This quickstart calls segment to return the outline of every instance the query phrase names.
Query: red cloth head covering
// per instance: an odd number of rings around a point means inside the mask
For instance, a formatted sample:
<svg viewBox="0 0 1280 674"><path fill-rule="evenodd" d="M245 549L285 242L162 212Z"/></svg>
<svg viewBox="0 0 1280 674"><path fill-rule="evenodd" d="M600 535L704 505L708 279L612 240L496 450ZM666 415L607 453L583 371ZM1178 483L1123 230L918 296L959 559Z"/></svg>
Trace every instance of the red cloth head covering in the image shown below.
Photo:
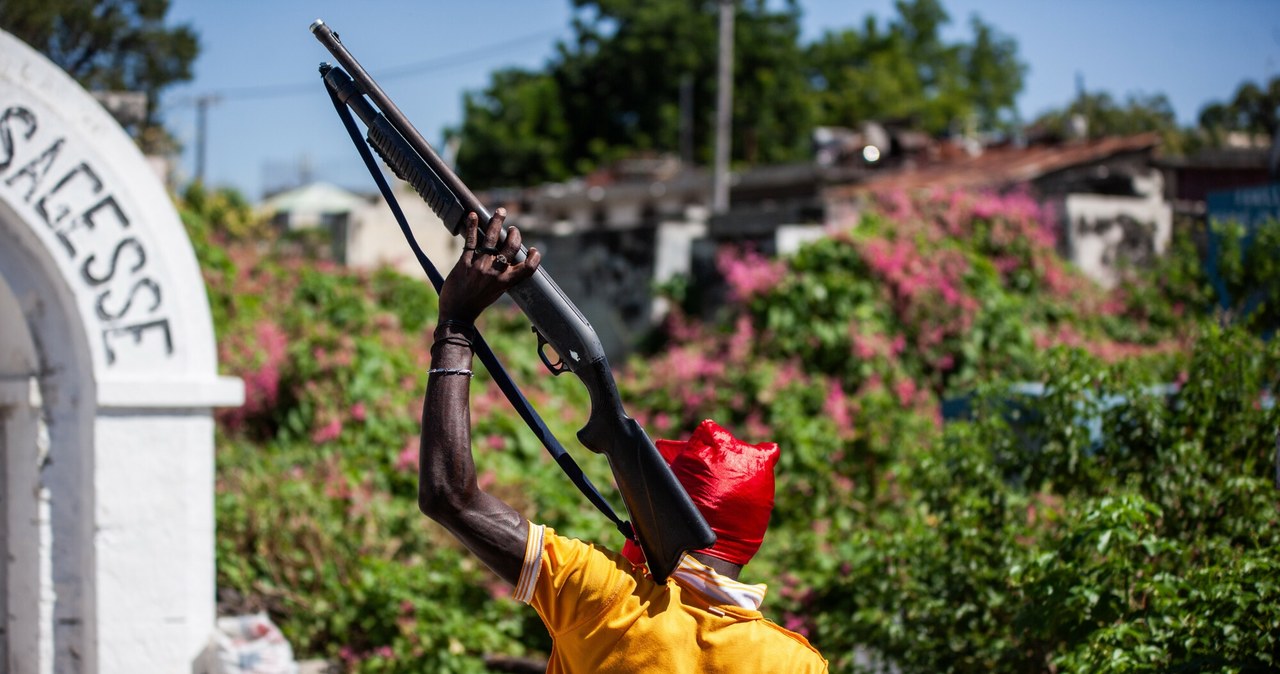
<svg viewBox="0 0 1280 674"><path fill-rule="evenodd" d="M717 536L714 547L698 551L739 565L745 565L759 549L774 505L774 468L780 453L777 443L767 442L754 445L743 442L709 418L697 427L688 441L656 440L655 445ZM642 550L633 541L627 541L622 553L635 564L643 564L645 560Z"/></svg>

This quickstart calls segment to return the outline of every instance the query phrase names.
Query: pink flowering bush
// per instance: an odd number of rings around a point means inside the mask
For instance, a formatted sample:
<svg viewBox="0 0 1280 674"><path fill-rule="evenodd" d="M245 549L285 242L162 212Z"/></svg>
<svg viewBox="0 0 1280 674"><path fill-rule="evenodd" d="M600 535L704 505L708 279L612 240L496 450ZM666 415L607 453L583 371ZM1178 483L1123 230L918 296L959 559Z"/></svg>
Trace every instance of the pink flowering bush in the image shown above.
<svg viewBox="0 0 1280 674"><path fill-rule="evenodd" d="M530 621L511 618L518 612L496 579L448 534L421 515L417 506L418 435L431 338L437 312L435 292L427 284L386 269L370 272L347 271L254 227L252 237L238 236L222 210L200 211L203 204L224 202L202 194L182 211L206 276L218 334L220 368L246 382L246 405L218 411L217 485L218 583L223 612L269 610L301 657L324 657L348 672L482 672L484 656L550 648L545 630ZM509 503L541 521L602 541L618 537L605 520L591 512L476 362L474 432L482 484ZM558 437L563 438L594 482L609 486L608 463L571 442L590 405L576 382L543 376L534 338L509 306L487 312L480 327Z"/></svg>
<svg viewBox="0 0 1280 674"><path fill-rule="evenodd" d="M1057 258L1049 222L1026 195L942 193L882 196L864 215L784 259L728 248L716 258L730 297L717 320L703 322L677 310L667 317L657 349L615 365L628 410L654 437L683 438L702 418L713 417L749 441L781 444L776 508L764 546L743 580L771 584L765 616L810 636L840 672L855 671L854 648L869 648L904 671L1096 671L1100 653L1131 653L1136 633L1169 652L1237 639L1239 652L1266 647L1205 591L1246 583L1270 602L1272 562L1257 550L1258 533L1279 530L1258 476L1265 464L1257 451L1277 421L1262 392L1279 357L1242 338L1204 340L1192 320L1204 304L1184 259L1104 293ZM385 270L369 273L341 269L287 241L237 235L205 195L183 212L207 278L224 371L246 381L246 406L218 412L217 497L218 586L222 611L268 610L302 657L323 657L345 672L482 672L487 656L545 656L550 640L533 613L513 603L505 586L417 509L418 432L436 301L426 284ZM527 516L571 535L617 548L621 539L570 485L480 368L472 384L473 447L481 483ZM590 408L585 391L574 377L546 377L524 318L501 305L483 316L482 330L550 427L618 509L607 462L573 441ZM1175 382L1189 404L1171 413L1148 397L1104 410L1096 401L1159 382ZM1180 611L1211 612L1237 635L1171 628ZM941 402L975 390L976 421L942 423ZM1050 392L1041 400L1009 402L1009 382L1037 383ZM1111 443L1098 455L1081 410L1097 411ZM1235 386L1225 398L1203 382L1225 379ZM1217 567L1184 565L1190 559L1222 559ZM1167 622L1143 623L1148 606Z"/></svg>
<svg viewBox="0 0 1280 674"><path fill-rule="evenodd" d="M1148 320L1153 305L1167 304L1151 281L1134 278L1117 291L1105 292L1059 258L1047 215L1025 194L1002 195L936 192L919 195L887 195L861 217L784 259L766 260L749 250L726 250L717 259L732 301L719 322L699 325L678 312L668 318L668 345L631 363L625 377L626 395L649 423L662 417L664 428L689 429L703 417L714 417L753 441L772 439L782 444L777 503L769 540L754 566L769 571L805 569L813 578L831 578L842 555L837 544L874 520L891 527L909 495L901 461L936 449L943 436L941 401L992 381L1042 381L1042 354L1069 347L1105 363L1147 363L1162 377L1173 380L1177 359L1194 345L1188 323ZM782 598L787 617L794 620L822 609L798 597ZM837 611L821 620L846 621Z"/></svg>

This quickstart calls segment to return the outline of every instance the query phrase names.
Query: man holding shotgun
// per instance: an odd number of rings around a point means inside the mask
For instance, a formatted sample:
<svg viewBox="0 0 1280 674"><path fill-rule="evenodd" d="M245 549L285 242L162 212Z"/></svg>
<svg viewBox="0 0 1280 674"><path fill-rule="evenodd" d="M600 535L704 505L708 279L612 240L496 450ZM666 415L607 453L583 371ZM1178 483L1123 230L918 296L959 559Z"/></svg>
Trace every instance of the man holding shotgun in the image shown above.
<svg viewBox="0 0 1280 674"><path fill-rule="evenodd" d="M776 443L747 444L709 420L702 423L687 442L659 440L655 444L718 537L713 547L687 554L664 584L657 583L647 570L641 549L629 541L620 554L557 534L549 528L529 522L506 503L479 488L471 450L469 393L472 370L473 321L506 291L534 274L542 257L531 248L522 262L514 262L521 247L521 233L513 226L501 237L506 213L500 208L482 230L475 212L465 221L463 253L440 290L440 319L434 334L422 426L419 497L421 511L444 526L501 578L515 587L514 597L535 607L554 640L548 672L777 672L798 673L827 671L827 661L802 637L765 620L759 611L766 586L740 583L737 576L761 544L773 504L773 470L779 451Z"/></svg>

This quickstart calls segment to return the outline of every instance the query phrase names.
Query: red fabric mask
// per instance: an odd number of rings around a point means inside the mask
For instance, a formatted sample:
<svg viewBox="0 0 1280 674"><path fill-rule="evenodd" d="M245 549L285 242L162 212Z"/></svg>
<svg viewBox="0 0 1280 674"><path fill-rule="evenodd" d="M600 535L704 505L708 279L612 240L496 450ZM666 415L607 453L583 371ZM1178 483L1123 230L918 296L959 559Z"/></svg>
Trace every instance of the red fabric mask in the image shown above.
<svg viewBox="0 0 1280 674"><path fill-rule="evenodd" d="M752 445L737 439L728 431L708 418L698 426L688 441L656 440L655 445L717 536L714 547L698 551L738 565L745 565L760 548L774 504L774 469L780 453L777 443L769 442ZM623 549L624 556L637 565L645 563L643 552L633 541L627 541Z"/></svg>

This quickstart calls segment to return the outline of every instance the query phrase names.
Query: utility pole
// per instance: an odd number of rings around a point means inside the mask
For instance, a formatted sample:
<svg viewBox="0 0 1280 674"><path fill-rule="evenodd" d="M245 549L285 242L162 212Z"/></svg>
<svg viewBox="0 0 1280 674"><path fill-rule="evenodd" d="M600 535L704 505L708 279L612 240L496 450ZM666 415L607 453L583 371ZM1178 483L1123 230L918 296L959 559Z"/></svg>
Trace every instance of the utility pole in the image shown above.
<svg viewBox="0 0 1280 674"><path fill-rule="evenodd" d="M686 74L681 77L679 89L680 123L680 157L685 167L692 167L694 160L693 138L694 123L694 114L693 103L694 83L692 75Z"/></svg>
<svg viewBox="0 0 1280 674"><path fill-rule="evenodd" d="M731 151L733 65L733 41L735 6L735 0L720 0L719 11L719 42L715 158L713 180L712 210L714 214L725 214L729 208L729 163Z"/></svg>
<svg viewBox="0 0 1280 674"><path fill-rule="evenodd" d="M197 117L196 146L196 164L195 177L197 181L203 184L205 180L206 156L207 116L207 111L210 106L219 102L221 98L216 95L202 95L195 99Z"/></svg>

